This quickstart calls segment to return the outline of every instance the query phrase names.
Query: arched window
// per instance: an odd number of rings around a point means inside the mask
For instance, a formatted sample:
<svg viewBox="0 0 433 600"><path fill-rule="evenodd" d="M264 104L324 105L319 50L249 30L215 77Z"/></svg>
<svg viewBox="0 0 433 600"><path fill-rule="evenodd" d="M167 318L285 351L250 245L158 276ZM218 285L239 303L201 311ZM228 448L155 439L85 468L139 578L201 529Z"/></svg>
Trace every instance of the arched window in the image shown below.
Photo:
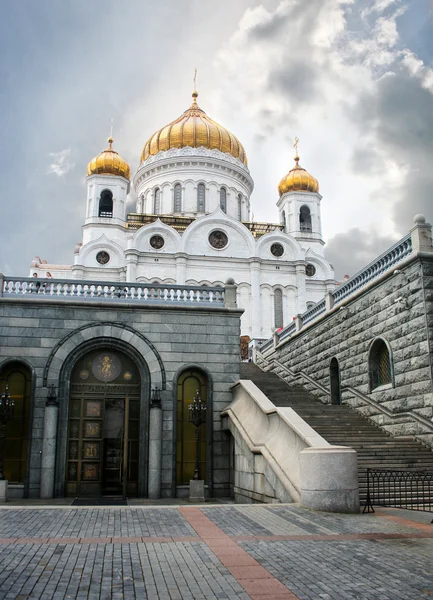
<svg viewBox="0 0 433 600"><path fill-rule="evenodd" d="M174 212L177 213L181 212L182 208L182 189L180 184L176 184L174 187Z"/></svg>
<svg viewBox="0 0 433 600"><path fill-rule="evenodd" d="M330 363L330 379L331 401L331 405L337 405L341 404L340 374L338 361L334 356Z"/></svg>
<svg viewBox="0 0 433 600"><path fill-rule="evenodd" d="M197 211L200 212L205 212L205 186L203 183L199 183L197 189Z"/></svg>
<svg viewBox="0 0 433 600"><path fill-rule="evenodd" d="M370 349L369 358L370 389L373 390L380 386L387 384L392 383L392 368L390 352L388 347L384 341L385 340L379 339L375 340Z"/></svg>
<svg viewBox="0 0 433 600"><path fill-rule="evenodd" d="M274 292L274 318L275 328L278 329L283 327L283 295L281 289L276 289Z"/></svg>
<svg viewBox="0 0 433 600"><path fill-rule="evenodd" d="M188 417L189 407L198 390L202 402L206 403L207 399L207 378L203 372L197 369L188 369L179 376L177 383L177 429L176 452L176 480L177 484L187 484L194 476L196 444L195 443L195 427L190 423ZM206 481L206 425L200 426L200 477ZM208 418L212 418L209 407L207 407Z"/></svg>
<svg viewBox="0 0 433 600"><path fill-rule="evenodd" d="M161 211L161 191L158 187L154 192L154 213L155 215L159 215Z"/></svg>
<svg viewBox="0 0 433 600"><path fill-rule="evenodd" d="M99 204L99 217L111 218L113 215L113 193L109 190L104 190L101 194Z"/></svg>
<svg viewBox="0 0 433 600"><path fill-rule="evenodd" d="M286 216L285 211L282 211L282 224L283 224L285 228L286 226Z"/></svg>
<svg viewBox="0 0 433 600"><path fill-rule="evenodd" d="M300 224L300 230L303 231L308 232L312 232L312 224L310 211L309 207L305 206L302 206L300 210L300 218L299 216Z"/></svg>
<svg viewBox="0 0 433 600"><path fill-rule="evenodd" d="M241 220L242 218L242 196L240 193L238 196L238 219Z"/></svg>
<svg viewBox="0 0 433 600"><path fill-rule="evenodd" d="M11 483L23 484L25 482L30 410L31 386L31 372L27 367L18 362L14 362L7 365L0 373L0 394L3 394L7 387L11 398L14 402L14 413L12 419L6 424L6 435L4 447L4 477Z"/></svg>
<svg viewBox="0 0 433 600"><path fill-rule="evenodd" d="M225 188L221 188L220 193L220 206L221 210L225 213L227 212L227 192Z"/></svg>

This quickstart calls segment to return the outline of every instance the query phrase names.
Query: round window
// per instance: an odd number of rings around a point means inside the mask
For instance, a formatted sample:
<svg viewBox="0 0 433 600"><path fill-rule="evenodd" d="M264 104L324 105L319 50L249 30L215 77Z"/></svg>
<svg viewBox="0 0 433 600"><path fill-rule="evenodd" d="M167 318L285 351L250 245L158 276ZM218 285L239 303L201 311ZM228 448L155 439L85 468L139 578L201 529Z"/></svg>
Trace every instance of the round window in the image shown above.
<svg viewBox="0 0 433 600"><path fill-rule="evenodd" d="M151 237L150 241L150 245L155 249L160 249L164 246L165 242L163 237L159 235L155 235Z"/></svg>
<svg viewBox="0 0 433 600"><path fill-rule="evenodd" d="M316 271L315 267L311 264L307 264L305 270L307 276L311 277L315 275Z"/></svg>
<svg viewBox="0 0 433 600"><path fill-rule="evenodd" d="M100 251L96 256L96 260L99 264L103 265L108 263L110 259L110 255L105 251Z"/></svg>
<svg viewBox="0 0 433 600"><path fill-rule="evenodd" d="M211 246L217 249L222 249L226 247L228 243L228 238L225 232L218 230L211 232L208 239Z"/></svg>
<svg viewBox="0 0 433 600"><path fill-rule="evenodd" d="M275 243L271 245L271 252L274 256L279 257L283 255L284 253L284 249L282 245L278 243Z"/></svg>

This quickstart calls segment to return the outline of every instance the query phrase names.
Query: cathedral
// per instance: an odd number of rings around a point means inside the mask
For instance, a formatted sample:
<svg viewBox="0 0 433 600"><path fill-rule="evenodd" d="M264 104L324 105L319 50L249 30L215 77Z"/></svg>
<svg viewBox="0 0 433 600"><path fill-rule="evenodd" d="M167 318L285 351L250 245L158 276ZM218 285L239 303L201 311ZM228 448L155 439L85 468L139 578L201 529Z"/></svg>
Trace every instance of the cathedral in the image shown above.
<svg viewBox="0 0 433 600"><path fill-rule="evenodd" d="M230 278L237 284L237 305L244 310L241 321L241 334L254 339L263 339L290 323L296 315L304 312L335 287L333 267L324 257L324 242L322 238L319 185L317 180L300 165L297 151L294 165L278 184L279 223L255 222L251 217L250 198L254 187L244 147L233 134L210 118L197 104L198 93L194 90L191 106L178 118L151 135L144 145L137 171L131 180L130 165L114 150L112 136L108 141L108 147L88 163L86 208L82 240L76 247L72 266L50 264L37 258L32 262L31 277L149 284L221 286ZM132 183L136 196L136 212L128 214L126 207Z"/></svg>

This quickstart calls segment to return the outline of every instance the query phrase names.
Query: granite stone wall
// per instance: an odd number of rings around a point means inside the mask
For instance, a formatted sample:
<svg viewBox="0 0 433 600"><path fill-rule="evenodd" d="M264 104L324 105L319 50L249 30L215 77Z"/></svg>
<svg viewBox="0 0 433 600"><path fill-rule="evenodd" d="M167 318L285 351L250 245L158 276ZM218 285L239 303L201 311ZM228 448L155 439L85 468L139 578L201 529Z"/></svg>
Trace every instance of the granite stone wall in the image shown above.
<svg viewBox="0 0 433 600"><path fill-rule="evenodd" d="M350 405L394 435L414 435L428 445L433 446L432 352L433 348L433 256L425 254L416 256L404 266L384 277L375 285L331 310L322 317L304 327L274 349L265 353L265 361L260 362L263 368L271 368L290 383L301 383L322 402L330 402L330 362L333 357L339 362L342 402ZM371 390L369 373L369 349L376 338L382 338L390 349L392 364L392 383ZM411 414L418 415L421 419L412 419Z"/></svg>
<svg viewBox="0 0 433 600"><path fill-rule="evenodd" d="M148 373L145 395L156 385L162 389L163 430L162 453L162 496L169 497L182 492L175 489L175 438L176 379L185 367L197 366L208 374L211 406L208 425L210 461L209 490L214 496L228 496L230 483L228 434L221 430L220 412L231 400L230 385L239 379L239 344L241 311L234 308L209 309L135 305L117 302L87 302L31 298L21 299L0 297L0 369L11 360L20 360L30 367L33 374L32 408L27 480L24 491L20 486L12 486L11 492L16 495L27 494L31 497L39 497L41 457L44 415L48 384L54 383L57 389L60 408L55 491L57 495L62 495L67 433L68 384L63 380L74 364L72 357L83 348L111 347L121 349L129 348L142 362ZM146 407L149 401L148 396L145 400Z"/></svg>

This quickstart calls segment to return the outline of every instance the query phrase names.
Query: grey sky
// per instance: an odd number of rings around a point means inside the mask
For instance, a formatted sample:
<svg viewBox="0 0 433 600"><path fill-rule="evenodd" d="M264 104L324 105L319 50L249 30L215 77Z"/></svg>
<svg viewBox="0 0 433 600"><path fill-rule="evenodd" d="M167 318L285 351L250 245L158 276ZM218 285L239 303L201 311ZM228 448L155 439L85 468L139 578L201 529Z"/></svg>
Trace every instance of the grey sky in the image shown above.
<svg viewBox="0 0 433 600"><path fill-rule="evenodd" d="M277 221L277 183L292 165L294 135L300 138L301 163L318 178L323 197L322 210L324 233L337 275L353 273L408 230L414 213L423 212L432 221L433 171L430 167L433 145L433 20L430 0L325 0L252 2L248 0L167 0L158 4L149 0L131 0L121 3L111 0L45 0L37 3L27 0L3 4L0 26L0 128L2 143L0 207L0 266L7 274L26 274L34 254L51 262L72 263L74 244L80 240L86 197L84 179L87 162L104 148L113 117L115 146L135 171L143 144L154 131L178 116L189 105L194 67L198 67L199 106L238 136L246 148L256 188L251 200L255 219Z"/></svg>

